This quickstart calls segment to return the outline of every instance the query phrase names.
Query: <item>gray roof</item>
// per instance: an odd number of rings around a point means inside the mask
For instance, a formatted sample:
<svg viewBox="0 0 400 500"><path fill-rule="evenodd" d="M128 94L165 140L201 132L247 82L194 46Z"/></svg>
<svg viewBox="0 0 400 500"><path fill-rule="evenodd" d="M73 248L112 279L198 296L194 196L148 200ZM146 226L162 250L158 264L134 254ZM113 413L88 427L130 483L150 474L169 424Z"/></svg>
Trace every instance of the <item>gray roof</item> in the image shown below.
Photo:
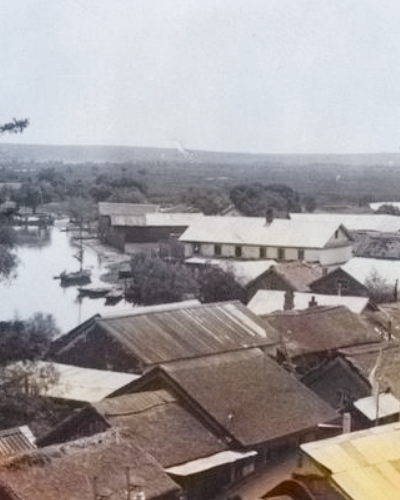
<svg viewBox="0 0 400 500"><path fill-rule="evenodd" d="M99 202L98 207L100 216L123 215L132 215L132 216L145 214L147 213L156 212L160 210L160 206L153 204L124 203Z"/></svg>
<svg viewBox="0 0 400 500"><path fill-rule="evenodd" d="M93 331L93 342L98 342L102 335L110 337L123 347L128 356L132 355L147 366L177 359L188 358L252 347L274 345L277 341L277 335L274 329L264 322L238 301L208 304L173 304L169 309L167 304L160 308L140 308L140 312L112 318L94 318L82 328L75 329L55 341L51 353L52 359L57 360L57 352L67 353L71 350L86 348L88 340L87 331Z"/></svg>
<svg viewBox="0 0 400 500"><path fill-rule="evenodd" d="M316 427L320 423L330 421L336 417L335 411L259 349L215 355L192 360L184 360L162 365L161 369L178 385L190 399L224 429L227 434L232 436L244 446L251 446Z"/></svg>
<svg viewBox="0 0 400 500"><path fill-rule="evenodd" d="M387 214L349 214L327 213L291 213L290 218L294 221L298 222L325 223L334 223L338 225L342 224L350 231L355 231L359 230L385 232L396 232L400 231L400 217Z"/></svg>
<svg viewBox="0 0 400 500"><path fill-rule="evenodd" d="M121 427L135 431L135 438L138 445L152 455L165 467L169 467L218 453L228 449L226 445L214 435L197 419L182 406L174 396L164 390L142 392L106 399L93 405L95 409L111 427Z"/></svg>
<svg viewBox="0 0 400 500"><path fill-rule="evenodd" d="M274 219L271 223L267 223L263 217L234 217L206 216L190 226L180 237L180 241L187 242L199 242L246 245L269 246L291 248L312 248L317 249L324 248L337 230L341 227L341 223L323 221L319 222L295 221L287 219ZM351 239L348 234L350 245Z"/></svg>
<svg viewBox="0 0 400 500"><path fill-rule="evenodd" d="M300 311L290 311L278 312L265 317L265 321L272 325L282 336L285 342L285 347L290 356L337 350L343 347L364 344L379 342L381 338L379 331L374 328L360 316L352 312L344 306L334 307L314 307Z"/></svg>
<svg viewBox="0 0 400 500"><path fill-rule="evenodd" d="M400 280L400 261L396 260L380 259L374 258L354 257L341 267L345 272L361 283L365 285L370 279L375 277L382 281L386 284L392 286L396 285L396 280Z"/></svg>
<svg viewBox="0 0 400 500"><path fill-rule="evenodd" d="M314 298L318 305L323 306L336 306L341 305L345 306L351 311L358 314L362 313L369 303L369 298L365 297L359 297L335 295L320 294L300 292L293 292L294 304L294 310L301 310L308 309L310 301ZM258 290L247 305L250 310L259 316L265 316L274 312L283 310L285 299L285 291L277 290Z"/></svg>
<svg viewBox="0 0 400 500"><path fill-rule="evenodd" d="M94 490L93 482L96 477L96 488L98 495L115 500L126 500L126 467L131 468L131 484L141 484L147 499L158 498L180 490L176 483L170 479L156 460L137 446L133 436L126 432L121 432L117 435L114 430L60 445L51 446L13 457L0 467L0 490L7 488L11 498L21 500L93 500Z"/></svg>

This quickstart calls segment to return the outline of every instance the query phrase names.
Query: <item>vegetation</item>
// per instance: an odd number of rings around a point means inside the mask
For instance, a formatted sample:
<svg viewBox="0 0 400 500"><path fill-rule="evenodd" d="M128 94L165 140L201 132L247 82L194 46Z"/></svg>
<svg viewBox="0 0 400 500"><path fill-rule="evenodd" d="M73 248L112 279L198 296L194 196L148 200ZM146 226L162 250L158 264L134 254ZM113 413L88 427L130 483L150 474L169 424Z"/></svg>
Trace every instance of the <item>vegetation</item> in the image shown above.
<svg viewBox="0 0 400 500"><path fill-rule="evenodd" d="M232 273L223 271L217 267L206 266L202 269L194 272L180 262L166 261L158 257L151 257L143 253L137 253L131 261L132 279L131 293L135 302L146 305L176 302L191 298L196 298L203 302L214 302L232 300L240 300L245 303L246 297L245 292L236 282Z"/></svg>
<svg viewBox="0 0 400 500"><path fill-rule="evenodd" d="M378 272L374 271L369 274L366 280L365 285L368 291L370 298L376 303L392 302L397 301L397 282L394 287L388 283L388 281L381 276Z"/></svg>

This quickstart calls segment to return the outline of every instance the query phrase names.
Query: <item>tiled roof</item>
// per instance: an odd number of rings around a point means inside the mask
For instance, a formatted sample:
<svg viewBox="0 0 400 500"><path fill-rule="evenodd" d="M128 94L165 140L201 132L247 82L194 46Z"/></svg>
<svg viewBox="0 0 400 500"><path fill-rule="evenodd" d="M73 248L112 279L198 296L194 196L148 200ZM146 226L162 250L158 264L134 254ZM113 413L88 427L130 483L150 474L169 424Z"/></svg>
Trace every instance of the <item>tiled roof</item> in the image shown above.
<svg viewBox="0 0 400 500"><path fill-rule="evenodd" d="M298 356L302 354L336 350L342 347L381 341L380 333L359 316L342 306L335 307L313 307L306 310L278 312L265 317L266 321L282 334L286 349L290 356Z"/></svg>
<svg viewBox="0 0 400 500"><path fill-rule="evenodd" d="M312 264L294 261L292 262L280 263L271 268L271 273L276 273L286 281L293 289L304 292L309 290L309 284L319 278L323 275L323 271L322 267L316 264Z"/></svg>
<svg viewBox="0 0 400 500"><path fill-rule="evenodd" d="M126 467L131 469L131 485L140 483L148 500L179 491L179 487L169 477L157 461L135 444L134 437L121 431L117 434L113 430L105 433L63 444L44 448L9 459L6 464L0 465L0 492L4 484L20 500L93 500L95 489L99 496L120 500L126 500Z"/></svg>
<svg viewBox="0 0 400 500"><path fill-rule="evenodd" d="M136 443L152 455L165 467L169 467L211 455L226 450L227 446L208 430L171 395L166 391L160 390L149 392L143 392L106 399L93 405L96 410L106 421L112 427L122 427L135 431Z"/></svg>
<svg viewBox="0 0 400 500"><path fill-rule="evenodd" d="M200 242L227 244L250 245L303 248L324 248L340 225L334 222L302 222L285 219L274 219L269 225L263 217L235 217L205 216L199 221L190 226L180 237L180 241L187 242Z"/></svg>
<svg viewBox="0 0 400 500"><path fill-rule="evenodd" d="M355 241L353 248L353 252L356 257L376 258L387 259L400 259L400 234L396 233L376 233L372 234L368 233L357 234L353 234Z"/></svg>
<svg viewBox="0 0 400 500"><path fill-rule="evenodd" d="M215 421L227 434L232 436L242 445L251 446L308 429L314 428L320 423L333 420L337 413L258 348L245 351L209 356L193 360L178 361L174 363L164 364L161 368L187 396L191 400Z"/></svg>

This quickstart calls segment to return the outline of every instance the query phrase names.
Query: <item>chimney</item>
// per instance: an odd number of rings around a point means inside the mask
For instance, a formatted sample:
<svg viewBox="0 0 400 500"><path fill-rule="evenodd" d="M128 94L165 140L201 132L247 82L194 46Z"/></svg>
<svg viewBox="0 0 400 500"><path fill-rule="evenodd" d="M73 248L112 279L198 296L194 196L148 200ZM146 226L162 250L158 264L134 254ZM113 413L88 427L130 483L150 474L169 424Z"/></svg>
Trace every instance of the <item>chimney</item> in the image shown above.
<svg viewBox="0 0 400 500"><path fill-rule="evenodd" d="M318 304L315 298L315 296L312 296L311 299L308 304L309 308L316 307Z"/></svg>
<svg viewBox="0 0 400 500"><path fill-rule="evenodd" d="M283 308L285 311L294 309L294 292L291 290L286 290L284 296L284 304Z"/></svg>
<svg viewBox="0 0 400 500"><path fill-rule="evenodd" d="M274 213L273 208L269 207L266 211L266 224L268 225L272 223L274 218Z"/></svg>

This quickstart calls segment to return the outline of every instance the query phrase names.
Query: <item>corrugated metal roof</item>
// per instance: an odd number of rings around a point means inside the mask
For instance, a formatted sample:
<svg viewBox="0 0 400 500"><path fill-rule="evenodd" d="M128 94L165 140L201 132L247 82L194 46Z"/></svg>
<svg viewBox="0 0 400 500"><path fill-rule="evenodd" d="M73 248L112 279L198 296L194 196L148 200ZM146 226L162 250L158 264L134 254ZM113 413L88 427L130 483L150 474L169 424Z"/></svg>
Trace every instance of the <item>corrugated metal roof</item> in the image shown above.
<svg viewBox="0 0 400 500"><path fill-rule="evenodd" d="M84 368L76 366L41 361L37 363L37 369L40 371L47 368L55 370L55 382L44 389L44 395L55 398L66 399L75 401L94 402L99 401L104 398L133 381L140 377L134 374Z"/></svg>
<svg viewBox="0 0 400 500"><path fill-rule="evenodd" d="M146 214L146 225L159 227L164 226L180 226L184 227L194 223L201 219L204 215L201 213L189 213L185 212L181 213L160 213L150 213Z"/></svg>
<svg viewBox="0 0 400 500"><path fill-rule="evenodd" d="M97 324L126 347L146 364L153 364L177 359L194 357L248 347L275 344L278 339L276 332L271 326L266 324L239 302L225 302L185 307L184 303L179 309L175 307L168 310L149 312L144 307L142 313L113 318L96 319Z"/></svg>
<svg viewBox="0 0 400 500"><path fill-rule="evenodd" d="M396 260L376 259L359 257L355 257L340 267L346 272L355 279L364 285L371 278L375 276L383 280L387 285L394 286L397 280L400 280L400 261Z"/></svg>
<svg viewBox="0 0 400 500"><path fill-rule="evenodd" d="M247 245L304 248L324 248L340 225L333 221L312 222L283 219L275 219L268 225L263 217L235 217L205 216L198 222L190 226L180 237L180 241L187 242L206 242L211 243Z"/></svg>
<svg viewBox="0 0 400 500"><path fill-rule="evenodd" d="M231 463L250 457L257 455L256 451L241 452L229 451L224 451L219 453L218 453L211 456L199 459L166 469L166 471L170 474L181 476L186 476L204 471L224 464Z"/></svg>
<svg viewBox="0 0 400 500"><path fill-rule="evenodd" d="M218 267L224 271L232 273L234 276L236 281L242 286L246 286L277 263L273 260L256 260L250 261L219 259L210 259L199 257L191 257L185 261L186 264L193 265L209 265Z"/></svg>
<svg viewBox="0 0 400 500"><path fill-rule="evenodd" d="M387 214L348 214L326 213L315 213L311 214L301 213L293 213L289 215L293 221L300 222L305 221L315 223L325 222L334 223L338 225L342 224L350 231L364 230L368 231L389 232L395 232L400 231L400 217Z"/></svg>
<svg viewBox="0 0 400 500"><path fill-rule="evenodd" d="M359 314L368 306L369 299L365 297L360 297L333 295L329 295L300 292L293 292L294 300L294 310L303 310L309 308L309 303L313 297L319 306L336 306L341 305L345 306L354 313ZM275 290L259 290L252 298L247 305L252 312L260 316L267 315L275 311L282 311L285 300L285 291Z"/></svg>
<svg viewBox="0 0 400 500"><path fill-rule="evenodd" d="M353 403L356 408L367 417L370 421L374 421L377 417L382 418L398 414L400 411L400 401L393 396L392 394L388 393L379 394L378 401L377 401L375 396L371 396L359 399Z"/></svg>
<svg viewBox="0 0 400 500"><path fill-rule="evenodd" d="M315 461L327 470L330 478L344 493L347 497L353 500L397 500L400 496L400 422L383 426L374 427L366 430L342 435L328 439L301 445L302 450Z"/></svg>
<svg viewBox="0 0 400 500"><path fill-rule="evenodd" d="M0 431L0 457L7 457L19 453L31 450L36 448L35 442L35 438L33 434L28 426L21 426Z"/></svg>

